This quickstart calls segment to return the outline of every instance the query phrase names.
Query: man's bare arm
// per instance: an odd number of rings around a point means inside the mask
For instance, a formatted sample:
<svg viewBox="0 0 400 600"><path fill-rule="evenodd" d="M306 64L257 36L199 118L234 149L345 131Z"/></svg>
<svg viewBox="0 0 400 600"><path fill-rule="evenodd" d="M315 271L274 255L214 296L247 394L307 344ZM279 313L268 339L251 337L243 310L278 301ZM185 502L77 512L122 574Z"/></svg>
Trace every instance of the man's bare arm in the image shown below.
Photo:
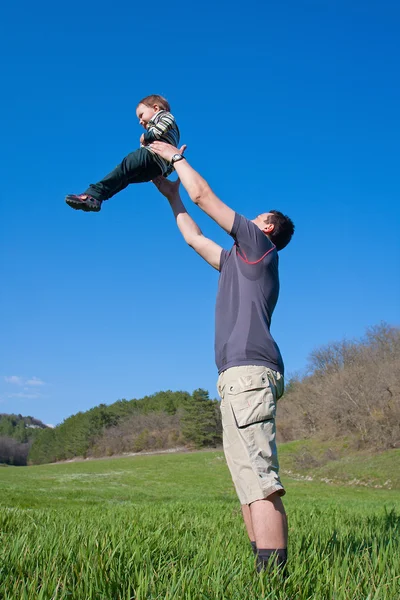
<svg viewBox="0 0 400 600"><path fill-rule="evenodd" d="M234 221L235 212L217 197L203 177L192 168L186 160L180 160L174 164L175 169L191 200L222 227L227 233L231 233ZM180 152L179 150L166 143L157 141L151 144L152 149L158 154L167 160L171 160L173 155Z"/></svg>
<svg viewBox="0 0 400 600"><path fill-rule="evenodd" d="M179 179L175 182L169 181L161 176L152 181L162 194L167 197L176 220L177 225L181 233L187 244L193 248L204 260L217 270L219 270L222 247L210 239L205 237L198 226L192 218L187 212L180 197L179 190Z"/></svg>

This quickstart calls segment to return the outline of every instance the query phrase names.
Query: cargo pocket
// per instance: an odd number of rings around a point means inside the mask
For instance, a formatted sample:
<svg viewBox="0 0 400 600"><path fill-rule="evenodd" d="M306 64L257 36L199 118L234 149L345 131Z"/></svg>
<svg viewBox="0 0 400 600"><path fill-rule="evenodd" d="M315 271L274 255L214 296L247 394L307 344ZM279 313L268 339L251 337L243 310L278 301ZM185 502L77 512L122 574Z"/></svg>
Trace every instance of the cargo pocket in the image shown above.
<svg viewBox="0 0 400 600"><path fill-rule="evenodd" d="M226 397L229 398L238 428L244 428L253 424L263 422L275 418L276 411L275 386L270 383L267 373L262 373L264 374L244 376L232 383L228 383L225 388Z"/></svg>

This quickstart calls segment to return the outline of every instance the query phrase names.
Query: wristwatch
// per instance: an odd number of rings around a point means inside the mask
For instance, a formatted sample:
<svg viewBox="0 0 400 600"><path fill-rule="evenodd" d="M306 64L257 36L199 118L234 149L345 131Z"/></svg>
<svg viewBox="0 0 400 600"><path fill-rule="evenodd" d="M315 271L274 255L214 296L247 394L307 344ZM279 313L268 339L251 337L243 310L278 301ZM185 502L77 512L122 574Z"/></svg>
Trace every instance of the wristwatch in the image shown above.
<svg viewBox="0 0 400 600"><path fill-rule="evenodd" d="M175 164L174 163L179 161L185 158L182 154L177 153L173 155L171 159L171 164Z"/></svg>

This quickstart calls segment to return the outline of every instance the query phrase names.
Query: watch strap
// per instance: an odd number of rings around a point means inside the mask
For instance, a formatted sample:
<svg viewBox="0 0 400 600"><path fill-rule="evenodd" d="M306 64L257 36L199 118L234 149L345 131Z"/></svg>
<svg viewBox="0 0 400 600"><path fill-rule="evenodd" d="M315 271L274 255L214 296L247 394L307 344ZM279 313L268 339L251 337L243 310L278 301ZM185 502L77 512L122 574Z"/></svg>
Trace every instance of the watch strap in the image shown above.
<svg viewBox="0 0 400 600"><path fill-rule="evenodd" d="M172 164L181 160L185 158L184 157L182 154L179 154L177 153L173 155L171 161Z"/></svg>

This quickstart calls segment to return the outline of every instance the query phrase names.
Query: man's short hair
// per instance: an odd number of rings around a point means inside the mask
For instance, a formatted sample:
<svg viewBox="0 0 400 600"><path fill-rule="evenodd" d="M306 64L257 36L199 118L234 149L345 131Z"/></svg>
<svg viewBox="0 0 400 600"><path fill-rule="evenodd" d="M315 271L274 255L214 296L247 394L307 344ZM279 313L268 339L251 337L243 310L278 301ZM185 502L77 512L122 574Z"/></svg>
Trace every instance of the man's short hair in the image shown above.
<svg viewBox="0 0 400 600"><path fill-rule="evenodd" d="M162 109L167 111L170 112L170 106L167 100L163 97L159 95L150 95L140 100L141 101L137 104L143 104L146 106L152 106L156 104Z"/></svg>
<svg viewBox="0 0 400 600"><path fill-rule="evenodd" d="M274 228L272 232L267 235L276 247L278 251L284 248L290 241L293 235L295 227L291 219L279 211L275 210L270 210L269 213L272 213L267 217L267 222L274 224Z"/></svg>

